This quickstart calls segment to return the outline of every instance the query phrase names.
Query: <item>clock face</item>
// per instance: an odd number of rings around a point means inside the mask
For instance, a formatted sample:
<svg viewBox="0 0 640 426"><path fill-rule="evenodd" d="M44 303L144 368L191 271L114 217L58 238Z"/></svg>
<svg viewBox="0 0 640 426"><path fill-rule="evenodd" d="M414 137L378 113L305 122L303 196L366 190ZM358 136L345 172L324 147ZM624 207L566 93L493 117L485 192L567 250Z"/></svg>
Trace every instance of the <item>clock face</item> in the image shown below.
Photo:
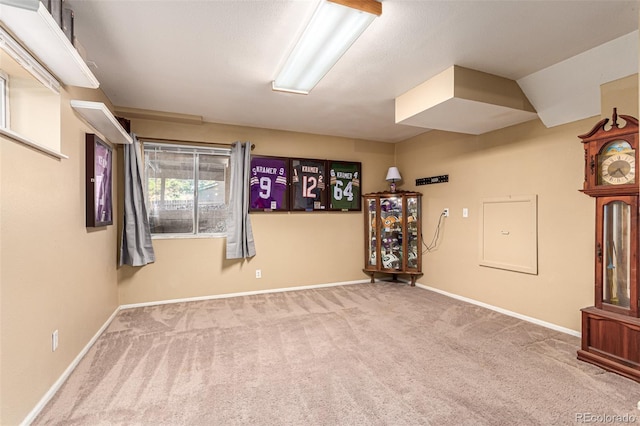
<svg viewBox="0 0 640 426"><path fill-rule="evenodd" d="M604 157L601 162L600 167L601 184L616 185L635 183L635 170L636 172L635 156L629 153L615 153L615 154Z"/></svg>

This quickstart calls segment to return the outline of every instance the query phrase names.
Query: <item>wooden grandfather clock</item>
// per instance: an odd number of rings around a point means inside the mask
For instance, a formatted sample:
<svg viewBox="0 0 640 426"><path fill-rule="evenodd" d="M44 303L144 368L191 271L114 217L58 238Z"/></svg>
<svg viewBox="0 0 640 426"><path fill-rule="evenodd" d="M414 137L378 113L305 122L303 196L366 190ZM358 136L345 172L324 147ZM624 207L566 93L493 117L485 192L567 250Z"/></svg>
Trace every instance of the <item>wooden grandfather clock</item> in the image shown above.
<svg viewBox="0 0 640 426"><path fill-rule="evenodd" d="M640 287L638 246L640 240L638 227L639 221L638 119L623 114L618 117L615 107L611 122L606 118L597 123L590 132L580 136L585 150L585 178L582 192L596 199L595 278L595 306L582 309L582 336L581 349L577 352L578 359L594 364L640 382ZM625 123L618 123L620 117Z"/></svg>

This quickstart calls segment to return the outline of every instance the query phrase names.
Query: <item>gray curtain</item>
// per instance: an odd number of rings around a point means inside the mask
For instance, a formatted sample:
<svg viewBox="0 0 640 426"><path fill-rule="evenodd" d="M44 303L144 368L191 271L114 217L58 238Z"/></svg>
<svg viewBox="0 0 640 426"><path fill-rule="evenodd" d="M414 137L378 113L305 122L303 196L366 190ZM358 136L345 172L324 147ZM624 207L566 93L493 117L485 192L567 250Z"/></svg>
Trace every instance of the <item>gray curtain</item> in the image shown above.
<svg viewBox="0 0 640 426"><path fill-rule="evenodd" d="M143 171L141 163L141 157L140 144L135 134L132 134L133 143L124 147L124 219L120 253L120 265L142 266L155 261L155 257L152 242L143 183Z"/></svg>
<svg viewBox="0 0 640 426"><path fill-rule="evenodd" d="M251 224L248 212L249 202L250 157L251 147L250 142L233 142L231 150L231 156L230 160L231 174L230 196L229 207L230 213L227 222L227 232L226 255L226 259L240 259L255 256L256 253Z"/></svg>

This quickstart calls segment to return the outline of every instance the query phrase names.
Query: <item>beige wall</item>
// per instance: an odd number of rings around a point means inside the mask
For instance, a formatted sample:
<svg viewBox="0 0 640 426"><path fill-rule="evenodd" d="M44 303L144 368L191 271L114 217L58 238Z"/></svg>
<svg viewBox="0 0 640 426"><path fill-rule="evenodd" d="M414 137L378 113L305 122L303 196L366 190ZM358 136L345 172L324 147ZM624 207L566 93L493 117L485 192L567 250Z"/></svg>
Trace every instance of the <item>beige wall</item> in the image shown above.
<svg viewBox="0 0 640 426"><path fill-rule="evenodd" d="M84 137L89 128L78 119L69 105L70 93L63 91L60 99L62 152L70 159L59 160L6 138L0 141L0 337L1 357L0 374L1 404L0 425L19 424L66 369L118 306L116 267L116 231L114 226L90 230L85 227L85 158ZM80 99L107 101L97 91L84 91ZM59 332L59 348L54 353L51 349L51 335L56 328Z"/></svg>
<svg viewBox="0 0 640 426"><path fill-rule="evenodd" d="M358 212L251 213L257 255L246 262L224 260L225 239L157 239L153 242L157 262L141 268L123 267L118 271L120 304L125 304L300 286L367 279L363 272L363 235L362 214ZM386 187L385 173L394 160L394 144L389 144L341 138L208 123L195 125L138 119L132 119L132 131L141 136L229 143L238 140L248 140L255 144L254 154L265 155L358 161L362 162L363 172L362 192L380 191ZM262 269L262 279L255 279L255 269Z"/></svg>
<svg viewBox="0 0 640 426"><path fill-rule="evenodd" d="M579 192L583 183L584 152L578 135L588 132L602 117L592 118L548 129L537 120L478 136L431 131L396 145L396 160L406 183L401 189L417 189L423 193L423 233L427 243L433 235L441 209L450 208L451 216L444 220L437 249L423 256L424 276L419 282L432 287L575 330L580 330L580 308L593 305L593 254L595 201ZM482 198L538 194L538 276L480 266L478 262L480 221L479 209ZM638 117L638 81L636 75L602 86L603 116L611 116L611 105L618 106L618 113ZM412 185L416 178L449 173L449 183L416 187ZM469 218L462 218L462 208L469 208Z"/></svg>
<svg viewBox="0 0 640 426"><path fill-rule="evenodd" d="M362 271L362 213L289 213L251 214L258 255L248 262L224 261L224 239L155 240L157 263L142 268L116 267L118 244L116 225L89 231L84 225L84 133L90 130L69 107L69 98L108 101L97 91L63 91L61 98L61 149L70 159L61 161L9 140L0 140L0 424L16 424L23 420L120 304L366 279ZM421 283L579 331L579 309L593 302L593 268L594 200L577 191L582 187L583 152L577 135L587 132L600 117L596 117L547 130L538 120L479 136L432 131L396 145L330 137L215 124L192 125L140 119L132 120L133 131L144 136L227 142L249 140L256 144L255 154L343 159L363 162L363 193L385 189L384 177L388 166L397 163L405 179L400 189L418 189L424 193L424 238L429 243L442 208L451 208L451 215L444 223L438 249L424 256ZM481 198L509 195L538 194L539 274L530 275L478 266L478 209ZM637 76L608 84L602 87L603 116L609 116L612 104L619 107L618 113L638 116ZM415 187L411 184L415 178L449 173L450 183ZM60 348L51 352L51 332L59 329ZM469 208L470 218L461 218L461 208ZM255 269L262 269L263 279L255 279ZM119 219L119 208L115 205L115 221Z"/></svg>

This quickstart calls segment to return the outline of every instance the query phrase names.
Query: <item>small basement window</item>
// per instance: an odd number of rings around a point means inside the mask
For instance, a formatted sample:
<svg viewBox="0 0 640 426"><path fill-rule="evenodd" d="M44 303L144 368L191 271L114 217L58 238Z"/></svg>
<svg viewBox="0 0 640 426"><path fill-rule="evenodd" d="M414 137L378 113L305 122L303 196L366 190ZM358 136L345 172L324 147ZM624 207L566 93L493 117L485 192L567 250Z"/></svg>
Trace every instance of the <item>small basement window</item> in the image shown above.
<svg viewBox="0 0 640 426"><path fill-rule="evenodd" d="M226 237L226 223L228 212L230 170L229 163L231 150L211 147L164 143L150 143L143 140L145 167L145 185L151 233L155 237Z"/></svg>

